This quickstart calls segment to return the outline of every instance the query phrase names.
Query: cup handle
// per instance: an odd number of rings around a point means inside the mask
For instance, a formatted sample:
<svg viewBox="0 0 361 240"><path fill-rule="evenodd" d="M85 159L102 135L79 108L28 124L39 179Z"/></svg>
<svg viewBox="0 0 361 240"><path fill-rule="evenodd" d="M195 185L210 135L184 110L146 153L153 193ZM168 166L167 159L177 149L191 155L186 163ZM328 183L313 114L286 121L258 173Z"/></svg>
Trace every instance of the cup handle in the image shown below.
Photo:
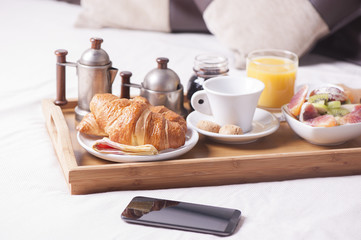
<svg viewBox="0 0 361 240"><path fill-rule="evenodd" d="M191 99L191 104L194 109L199 112L208 115L212 115L212 113L207 95L206 94L205 90L200 90L202 91L196 91L198 92L194 93Z"/></svg>

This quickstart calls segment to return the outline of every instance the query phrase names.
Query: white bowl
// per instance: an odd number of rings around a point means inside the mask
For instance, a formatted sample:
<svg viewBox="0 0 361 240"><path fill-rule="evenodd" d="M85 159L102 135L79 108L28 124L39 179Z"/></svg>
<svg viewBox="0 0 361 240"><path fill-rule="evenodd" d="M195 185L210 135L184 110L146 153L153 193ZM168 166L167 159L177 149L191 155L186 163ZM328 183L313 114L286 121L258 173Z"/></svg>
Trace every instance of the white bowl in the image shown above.
<svg viewBox="0 0 361 240"><path fill-rule="evenodd" d="M328 146L337 145L341 144L347 141L361 136L361 123L357 123L337 126L333 127L313 127L303 123L296 119L289 113L287 105L283 105L282 108L283 115L285 116L287 122L290 127L296 134L309 142L313 144L320 145L324 145Z"/></svg>

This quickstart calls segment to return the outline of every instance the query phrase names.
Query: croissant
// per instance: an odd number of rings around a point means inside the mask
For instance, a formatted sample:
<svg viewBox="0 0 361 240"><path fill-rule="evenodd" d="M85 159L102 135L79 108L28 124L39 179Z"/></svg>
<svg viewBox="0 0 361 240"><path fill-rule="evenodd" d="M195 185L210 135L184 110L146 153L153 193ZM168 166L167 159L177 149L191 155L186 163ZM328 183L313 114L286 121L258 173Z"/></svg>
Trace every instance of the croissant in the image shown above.
<svg viewBox="0 0 361 240"><path fill-rule="evenodd" d="M149 144L153 145L159 151L170 148L177 148L185 144L186 133L187 129L186 121L179 115L163 106L152 106L144 97L136 97L132 99L121 99L114 95L110 94L96 94L92 99L90 106L91 112L84 117L77 127L77 130L83 133L99 136L107 136L110 140L118 143L136 146L140 145Z"/></svg>

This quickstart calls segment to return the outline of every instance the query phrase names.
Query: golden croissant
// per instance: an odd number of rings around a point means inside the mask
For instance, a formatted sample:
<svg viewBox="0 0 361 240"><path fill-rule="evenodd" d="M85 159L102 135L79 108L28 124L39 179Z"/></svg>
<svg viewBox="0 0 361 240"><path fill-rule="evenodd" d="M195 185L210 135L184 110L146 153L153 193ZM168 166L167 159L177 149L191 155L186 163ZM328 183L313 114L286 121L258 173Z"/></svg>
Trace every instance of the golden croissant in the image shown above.
<svg viewBox="0 0 361 240"><path fill-rule="evenodd" d="M96 94L92 99L90 106L91 113L87 114L77 126L77 130L83 133L99 136L108 136L111 141L123 144L137 146L139 145L150 144L160 151L169 148L177 148L184 145L186 136L187 127L186 122L183 117L170 110L163 106L152 106L144 97L136 97L131 100L117 97L111 94Z"/></svg>

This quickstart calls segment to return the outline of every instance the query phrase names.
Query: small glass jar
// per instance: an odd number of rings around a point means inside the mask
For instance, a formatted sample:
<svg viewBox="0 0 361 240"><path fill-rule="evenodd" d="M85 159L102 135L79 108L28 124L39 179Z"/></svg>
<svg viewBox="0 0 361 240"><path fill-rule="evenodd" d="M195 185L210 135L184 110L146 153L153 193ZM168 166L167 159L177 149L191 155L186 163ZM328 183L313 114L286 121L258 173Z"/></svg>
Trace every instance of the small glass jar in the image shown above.
<svg viewBox="0 0 361 240"><path fill-rule="evenodd" d="M214 77L227 75L229 70L228 65L228 59L225 57L216 55L208 54L203 54L195 56L193 71L194 69L194 74L190 78L188 82L187 91L187 100L191 100L192 95L196 92L203 89L203 83L208 79Z"/></svg>

